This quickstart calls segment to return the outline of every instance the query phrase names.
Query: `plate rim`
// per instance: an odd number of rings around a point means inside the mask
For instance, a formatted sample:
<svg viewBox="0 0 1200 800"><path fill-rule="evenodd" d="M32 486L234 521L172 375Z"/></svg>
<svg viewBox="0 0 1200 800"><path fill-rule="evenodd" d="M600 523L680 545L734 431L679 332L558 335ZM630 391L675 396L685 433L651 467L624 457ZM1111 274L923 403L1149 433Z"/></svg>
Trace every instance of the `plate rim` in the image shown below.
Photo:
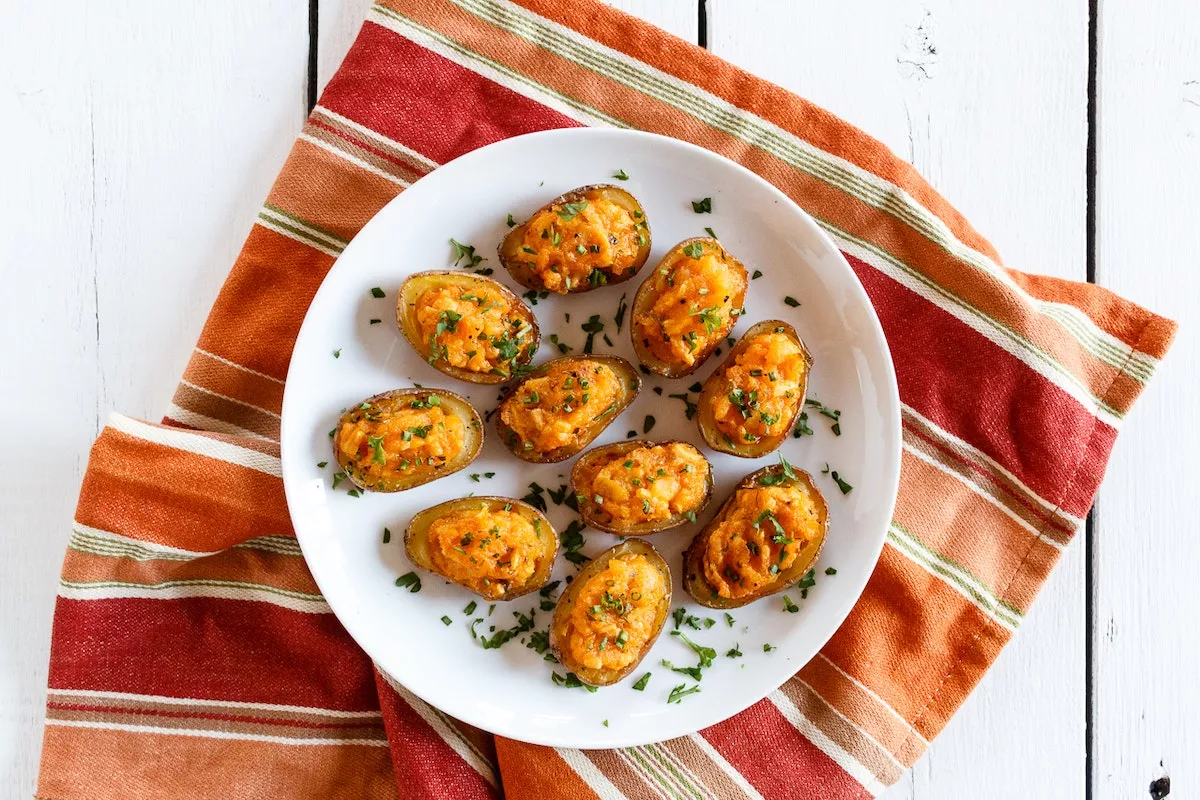
<svg viewBox="0 0 1200 800"><path fill-rule="evenodd" d="M870 329L885 367L880 395L886 398L885 428L895 444L893 457L887 460L884 484L887 488L886 523L869 543L870 567L864 580L849 593L840 614L826 615L819 642L797 667L777 684L769 680L759 698L703 725L650 739L634 736L607 738L601 743L564 742L553 737L515 736L510 732L494 731L487 725L452 712L407 686L403 688L439 711L495 735L535 745L591 750L647 745L690 734L735 717L780 688L827 645L860 600L879 562L898 498L902 452L902 419L897 377L891 351L880 320L861 281L838 246L812 216L775 185L748 168L719 153L674 137L639 130L589 127L573 127L538 131L502 139L458 156L426 174L391 199L366 222L326 273L307 307L289 359L280 418L280 465L289 519L309 571L335 618L355 643L371 659L373 667L400 687L405 685L381 667L355 631L353 616L339 611L342 601L329 595L321 577L322 568L314 566L305 543L307 536L296 522L301 478L287 468L289 407L296 405L294 383L290 379L296 354L309 328L310 316L330 278L359 242L360 234L417 185L453 165L460 170L526 140L565 138L594 139L619 138L651 142L650 147L679 148L740 173L776 200L790 208L845 269L852 290L869 311Z"/></svg>

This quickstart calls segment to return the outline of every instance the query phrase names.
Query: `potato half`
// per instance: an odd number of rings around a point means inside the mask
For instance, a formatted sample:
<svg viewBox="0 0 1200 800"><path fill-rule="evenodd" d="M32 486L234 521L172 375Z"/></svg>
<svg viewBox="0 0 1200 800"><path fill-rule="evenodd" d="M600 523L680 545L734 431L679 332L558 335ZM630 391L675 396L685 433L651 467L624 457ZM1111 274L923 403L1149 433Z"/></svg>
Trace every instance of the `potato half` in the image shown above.
<svg viewBox="0 0 1200 800"><path fill-rule="evenodd" d="M502 442L517 457L532 463L547 463L563 461L581 451L630 405L640 390L641 379L634 367L622 358L605 355L564 356L542 364L506 390L496 410L496 425ZM593 384L604 381L603 387Z"/></svg>
<svg viewBox="0 0 1200 800"><path fill-rule="evenodd" d="M530 289L563 294L585 292L609 284L619 283L631 279L646 262L651 248L651 235L644 209L634 196L622 188L610 185L590 185L567 192L536 211L523 223L511 229L500 244L498 254L501 263L518 283Z"/></svg>
<svg viewBox="0 0 1200 800"><path fill-rule="evenodd" d="M550 645L555 655L566 669L576 674L582 682L595 686L610 685L628 676L644 658L663 629L670 610L672 578L667 564L653 547L644 540L630 539L599 554L582 569L561 596L554 611L550 629ZM595 650L613 649L606 658L615 657L627 663L612 667L584 665L575 655L572 638L581 636L592 640L603 631L620 631L593 644ZM639 591L625 591L626 585L613 577L623 574L639 577L637 573L646 568L654 571L653 584L660 593L654 598L642 596ZM585 614L588 629L576 627L575 612L582 596L597 596L597 602L586 607ZM613 572L609 564L617 559L635 566L629 571ZM629 654L624 653L626 646L637 648ZM635 585L650 587L650 583L639 582Z"/></svg>
<svg viewBox="0 0 1200 800"><path fill-rule="evenodd" d="M533 506L516 499L493 496L478 496L447 501L415 514L405 531L404 539L407 555L414 566L434 573L491 601L509 600L539 589L547 583L551 575L558 547L558 536L547 518ZM443 556L432 539L435 526L440 520L443 525L437 526L441 536L451 532L455 541L452 550L462 556L452 561ZM510 515L515 515L528 524L519 526L517 534ZM506 542L501 537L501 521L504 529L516 538ZM531 573L517 580L513 575L531 569ZM497 544L480 544L491 539Z"/></svg>
<svg viewBox="0 0 1200 800"><path fill-rule="evenodd" d="M814 565L827 536L828 524L828 509L824 498L808 473L783 463L763 468L747 476L739 484L714 517L695 537L684 554L684 588L693 599L707 607L724 609L742 606L766 596L784 591L798 582ZM769 562L778 562L778 553L788 546L775 541L776 537L787 538L788 530L780 528L760 512L753 517L758 523L753 529L739 532L741 539L748 542L746 559L751 562L748 566L772 576L768 582L744 595L723 597L706 575L706 562L709 557L710 541L723 521L730 517L738 503L739 493L772 486L799 489L809 505L816 533L795 548L795 558L787 568L771 570ZM726 576L731 580L739 573Z"/></svg>
<svg viewBox="0 0 1200 800"><path fill-rule="evenodd" d="M472 406L462 397L446 390L413 388L391 391L373 396L345 411L334 428L333 443L335 461L350 480L361 488L383 492L403 491L459 471L475 459L483 444L482 420Z"/></svg>
<svg viewBox="0 0 1200 800"><path fill-rule="evenodd" d="M705 380L697 405L696 421L705 443L714 450L746 458L757 458L768 454L778 448L787 438L803 406L813 359L793 327L784 321L768 320L754 324L740 339L717 369ZM741 367L734 371L741 376L736 381L729 369L737 364L737 360L759 337L778 335L786 338L799 352L798 361L791 365L793 372L799 370L799 380L795 383L769 379L774 373L769 362L755 368ZM735 418L765 431L769 428L769 435L745 432L739 437L731 436L719 428L714 417L714 404L727 405L722 399L727 400ZM766 419L773 420L769 426L763 426L764 414L769 414ZM784 392L792 392L789 398Z"/></svg>
<svg viewBox="0 0 1200 800"><path fill-rule="evenodd" d="M530 362L540 342L539 326L531 309L507 287L487 277L464 272L444 271L426 271L411 275L400 286L397 301L397 323L400 330L418 354L435 368L449 376L475 384L497 384L510 380L517 368ZM440 299L455 306L446 309L432 335L460 335L453 353L445 345L435 351L438 340L430 337L420 323L421 302L426 293L444 288L454 290L456 297ZM461 366L450 363L452 359L462 362Z"/></svg>
<svg viewBox="0 0 1200 800"><path fill-rule="evenodd" d="M577 499L579 514L585 524L595 529L621 535L648 535L693 522L708 504L713 490L712 469L706 458L691 444L679 441L655 442L640 440L629 440L595 448L584 453L573 466L570 477L571 490ZM607 467L613 472L613 492L602 492L595 482ZM654 513L655 517L642 521L630 521L640 516ZM624 504L619 515L614 507L618 502Z"/></svg>
<svg viewBox="0 0 1200 800"><path fill-rule="evenodd" d="M746 268L714 238L697 237L682 241L670 250L639 287L632 304L630 332L636 357L649 371L668 377L682 377L698 369L726 339L743 310L748 280Z"/></svg>

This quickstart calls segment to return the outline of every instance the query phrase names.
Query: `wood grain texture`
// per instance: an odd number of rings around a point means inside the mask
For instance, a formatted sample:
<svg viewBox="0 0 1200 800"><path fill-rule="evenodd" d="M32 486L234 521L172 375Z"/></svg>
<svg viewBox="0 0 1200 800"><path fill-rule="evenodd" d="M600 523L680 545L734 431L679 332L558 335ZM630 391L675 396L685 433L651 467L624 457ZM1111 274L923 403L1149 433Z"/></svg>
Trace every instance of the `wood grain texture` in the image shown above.
<svg viewBox="0 0 1200 800"><path fill-rule="evenodd" d="M138 0L103 6L70 0L64 5L10 3L0 6L0 101L6 109L0 134L5 189L0 195L0 339L3 343L0 402L0 475L5 476L0 522L0 797L31 796L41 738L51 613L77 492L91 442L111 409L154 419L162 415L213 299L302 120L307 42L305 20L287 0L231 5L161 4Z"/></svg>
<svg viewBox="0 0 1200 800"><path fill-rule="evenodd" d="M1085 276L1087 90L1087 5L1021 0L1001 5L934 0L869 3L775 2L771 0L708 0L711 50L812 100L871 133L917 167L997 248L1010 266L1082 280ZM1084 554L1080 541L1067 554L1010 648L916 768L884 797L938 800L944 798L1083 797L1085 780L1084 625Z"/></svg>
<svg viewBox="0 0 1200 800"><path fill-rule="evenodd" d="M1145 798L1151 781L1169 774L1172 798L1200 797L1200 694L1196 679L1200 642L1195 615L1200 606L1200 585L1194 570L1200 559L1200 529L1195 510L1200 424L1196 416L1200 336L1195 323L1200 305L1200 223L1200 5L1192 0L1169 0L1149 5L1130 0L1106 0L1100 5L1097 131L1097 282L1183 322L1177 343L1127 423L1096 506L1094 652L1094 800Z"/></svg>

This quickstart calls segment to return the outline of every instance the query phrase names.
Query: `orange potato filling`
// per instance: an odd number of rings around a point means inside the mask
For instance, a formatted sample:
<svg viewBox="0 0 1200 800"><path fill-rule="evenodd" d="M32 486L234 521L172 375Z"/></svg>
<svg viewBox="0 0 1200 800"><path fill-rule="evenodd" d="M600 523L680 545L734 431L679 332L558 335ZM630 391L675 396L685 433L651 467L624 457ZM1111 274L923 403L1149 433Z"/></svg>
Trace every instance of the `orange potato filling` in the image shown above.
<svg viewBox="0 0 1200 800"><path fill-rule="evenodd" d="M698 256L686 255L674 260L669 268L660 267L651 278L656 296L648 312L638 317L634 322L643 345L658 359L668 364L690 366L715 342L727 336L734 326L736 315L742 311L734 302L745 289L745 278L739 269L726 261L724 253L719 248L703 243L693 243L691 252Z"/></svg>
<svg viewBox="0 0 1200 800"><path fill-rule="evenodd" d="M737 490L733 503L707 539L703 560L705 580L722 598L742 598L768 587L793 565L799 552L821 532L818 506L803 487L778 485L767 487L757 486Z"/></svg>
<svg viewBox="0 0 1200 800"><path fill-rule="evenodd" d="M715 425L731 444L759 441L784 434L802 399L801 384L806 378L807 364L799 345L782 332L769 332L753 337L722 374L722 391L713 395L709 401Z"/></svg>
<svg viewBox="0 0 1200 800"><path fill-rule="evenodd" d="M644 646L656 634L658 606L668 589L661 573L644 555L627 553L609 561L607 566L581 586L566 628L566 644L573 661L588 669L620 670L638 659Z"/></svg>
<svg viewBox="0 0 1200 800"><path fill-rule="evenodd" d="M354 409L346 423L340 427L337 446L356 471L369 483L392 480L399 476L431 472L441 469L460 454L465 444L465 425L459 417L441 408L435 395L424 399L412 399L402 407L385 411L374 405Z"/></svg>
<svg viewBox="0 0 1200 800"><path fill-rule="evenodd" d="M479 373L511 374L513 361L523 354L531 342L532 328L524 318L514 313L511 303L502 296L481 291L477 292L454 286L427 289L416 300L416 318L423 339L429 343L431 364L440 359L453 367Z"/></svg>
<svg viewBox="0 0 1200 800"><path fill-rule="evenodd" d="M709 467L707 461L692 445L674 442L668 444L637 448L622 454L615 454L608 460L590 463L581 470L579 492L590 498L599 506L596 512L614 522L635 524L669 519L695 509L705 499Z"/></svg>
<svg viewBox="0 0 1200 800"><path fill-rule="evenodd" d="M563 363L552 363L545 373L528 379L504 401L499 410L501 420L519 436L527 451L546 453L573 442L582 429L613 414L624 390L621 378L608 365L590 361L572 361Z"/></svg>
<svg viewBox="0 0 1200 800"><path fill-rule="evenodd" d="M632 268L637 260L640 247L645 244L644 219L615 202L601 197L569 204L560 204L538 212L525 226L520 249L515 257L526 261L548 291L564 294L587 281L597 285L607 282L608 277L619 277Z"/></svg>
<svg viewBox="0 0 1200 800"><path fill-rule="evenodd" d="M482 502L477 509L459 508L433 521L428 530L430 560L435 571L487 597L496 598L503 596L510 587L519 587L528 582L536 570L539 556L546 552L541 537L552 534L542 530L540 522L533 521L514 511L492 510Z"/></svg>

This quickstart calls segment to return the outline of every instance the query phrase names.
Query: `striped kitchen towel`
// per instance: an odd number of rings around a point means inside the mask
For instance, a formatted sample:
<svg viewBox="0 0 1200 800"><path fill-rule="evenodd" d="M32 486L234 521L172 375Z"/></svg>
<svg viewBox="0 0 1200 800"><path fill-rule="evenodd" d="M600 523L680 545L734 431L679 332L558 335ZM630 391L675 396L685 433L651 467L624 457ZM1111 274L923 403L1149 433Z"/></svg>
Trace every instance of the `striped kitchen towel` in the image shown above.
<svg viewBox="0 0 1200 800"><path fill-rule="evenodd" d="M405 798L859 798L879 793L917 760L1010 640L1095 497L1118 427L1169 347L1175 325L1100 288L1014 272L932 188L883 146L819 108L663 32L591 0L386 0L372 9L355 45L302 130L204 329L163 425L114 417L93 448L63 572L55 618L39 796L48 800L160 797ZM665 133L724 154L764 176L811 213L845 253L877 309L893 353L903 404L902 488L882 558L860 602L831 642L785 686L739 716L690 736L650 746L608 751L558 750L495 739L420 702L375 670L332 616L304 564L290 528L278 463L279 413L289 356L306 307L334 259L372 214L416 179L466 151L519 133L573 125L630 127Z"/></svg>

